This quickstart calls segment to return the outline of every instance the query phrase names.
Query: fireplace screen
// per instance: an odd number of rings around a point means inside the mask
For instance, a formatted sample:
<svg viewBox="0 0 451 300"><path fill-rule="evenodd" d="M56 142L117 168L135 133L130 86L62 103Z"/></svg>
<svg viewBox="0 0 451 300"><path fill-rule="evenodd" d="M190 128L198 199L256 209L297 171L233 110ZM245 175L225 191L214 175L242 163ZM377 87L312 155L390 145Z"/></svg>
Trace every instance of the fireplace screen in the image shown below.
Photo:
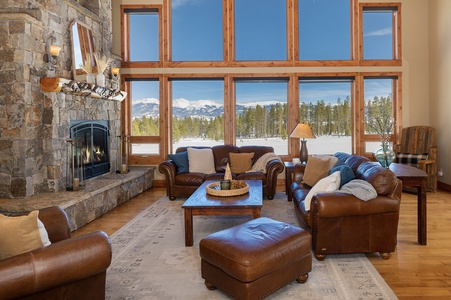
<svg viewBox="0 0 451 300"><path fill-rule="evenodd" d="M104 120L97 121L71 121L70 134L70 139L77 141L77 143L81 145L79 149L82 163L82 167L84 171L85 179L91 178L110 171L110 164L108 155L109 151L108 147L109 143L109 134L108 121Z"/></svg>

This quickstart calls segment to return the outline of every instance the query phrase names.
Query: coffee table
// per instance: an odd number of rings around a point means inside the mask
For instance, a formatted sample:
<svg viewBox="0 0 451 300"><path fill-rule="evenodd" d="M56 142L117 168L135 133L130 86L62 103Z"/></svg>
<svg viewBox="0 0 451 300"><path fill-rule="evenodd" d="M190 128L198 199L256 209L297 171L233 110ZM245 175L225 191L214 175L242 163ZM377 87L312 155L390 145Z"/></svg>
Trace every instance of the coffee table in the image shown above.
<svg viewBox="0 0 451 300"><path fill-rule="evenodd" d="M206 193L206 186L216 181L205 181L185 202L182 206L184 210L185 222L185 246L193 246L193 216L198 215L205 215L210 216L217 215L252 215L254 219L260 217L261 210L263 202L262 187L262 181L258 180L244 180L249 186L249 192L245 194L231 197L213 196Z"/></svg>
<svg viewBox="0 0 451 300"><path fill-rule="evenodd" d="M417 215L418 237L418 243L421 245L427 245L427 204L426 185L428 177L427 173L415 167L403 164L395 163L391 163L389 168L402 182L404 187L410 187L417 188Z"/></svg>

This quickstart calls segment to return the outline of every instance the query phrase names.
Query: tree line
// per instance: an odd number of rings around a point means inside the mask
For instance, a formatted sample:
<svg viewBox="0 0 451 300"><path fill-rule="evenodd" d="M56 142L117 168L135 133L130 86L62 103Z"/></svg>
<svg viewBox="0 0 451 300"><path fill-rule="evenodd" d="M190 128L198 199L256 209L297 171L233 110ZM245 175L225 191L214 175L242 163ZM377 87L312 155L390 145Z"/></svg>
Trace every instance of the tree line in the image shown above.
<svg viewBox="0 0 451 300"><path fill-rule="evenodd" d="M285 140L291 132L287 132L288 107L286 103L278 103L273 105L249 107L244 108L242 112L238 113L236 119L236 139L251 139L280 138ZM310 124L315 136L325 135L348 136L352 135L352 127L351 100L347 96L343 101L339 97L335 104L327 103L323 100L319 100L315 103L300 103L300 121ZM172 123L172 131L174 143L184 138L194 138L209 139L219 141L224 139L224 114L211 118L187 116L182 118L173 116ZM132 120L132 136L159 136L159 117L143 116ZM376 118L389 113L391 117L392 104L390 96L368 100L365 104L365 113L368 120ZM365 132L370 133L377 133L370 127L366 127Z"/></svg>

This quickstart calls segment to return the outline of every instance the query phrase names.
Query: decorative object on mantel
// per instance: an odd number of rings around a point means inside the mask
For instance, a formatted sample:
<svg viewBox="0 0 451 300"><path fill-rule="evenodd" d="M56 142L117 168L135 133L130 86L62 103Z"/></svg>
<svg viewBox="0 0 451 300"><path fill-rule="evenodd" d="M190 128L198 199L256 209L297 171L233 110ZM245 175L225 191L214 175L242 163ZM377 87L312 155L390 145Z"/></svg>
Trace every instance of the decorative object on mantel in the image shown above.
<svg viewBox="0 0 451 300"><path fill-rule="evenodd" d="M114 89L119 89L120 79L120 68L116 67L113 67L111 70L112 77L111 80L111 87Z"/></svg>
<svg viewBox="0 0 451 300"><path fill-rule="evenodd" d="M76 191L84 189L85 185L84 180L83 159L81 154L81 150L83 146L83 141L74 139L70 139L66 141L68 144L67 151L68 164L67 168L66 183L66 191Z"/></svg>
<svg viewBox="0 0 451 300"><path fill-rule="evenodd" d="M95 84L95 77L93 73L93 63L91 55L87 54L86 57L86 58L83 63L84 64L80 64L80 68L87 74L86 77L86 79L87 83L94 84Z"/></svg>
<svg viewBox="0 0 451 300"><path fill-rule="evenodd" d="M111 89L84 82L79 82L72 80L61 78L41 78L40 82L41 86L41 90L44 92L61 92L84 96L89 96L94 98L98 98L110 100L115 100L120 101L124 100L127 94L126 92L115 89Z"/></svg>
<svg viewBox="0 0 451 300"><path fill-rule="evenodd" d="M116 161L116 173L125 174L129 172L128 165L128 150L130 138L130 136L126 135L124 136L117 136L118 140L118 146L119 148L118 157Z"/></svg>
<svg viewBox="0 0 451 300"><path fill-rule="evenodd" d="M100 57L95 53L94 52L94 56L97 67L98 72L97 74L96 81L98 86L105 87L105 77L104 72L108 66L112 59L107 57L104 55L101 57Z"/></svg>
<svg viewBox="0 0 451 300"><path fill-rule="evenodd" d="M47 66L48 70L55 70L58 63L57 57L58 57L60 53L61 47L53 44L56 42L56 38L53 35L49 36L46 42L46 53L44 56L44 61L47 62Z"/></svg>

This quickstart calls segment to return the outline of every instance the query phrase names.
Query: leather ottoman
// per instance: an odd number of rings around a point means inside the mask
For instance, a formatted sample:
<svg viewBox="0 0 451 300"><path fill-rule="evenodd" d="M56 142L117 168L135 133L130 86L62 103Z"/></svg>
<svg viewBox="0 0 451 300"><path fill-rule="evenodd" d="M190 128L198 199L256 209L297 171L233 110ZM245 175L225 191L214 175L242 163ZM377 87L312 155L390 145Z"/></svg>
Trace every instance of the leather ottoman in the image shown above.
<svg viewBox="0 0 451 300"><path fill-rule="evenodd" d="M262 217L247 222L209 235L200 241L199 248L201 259L201 273L207 287L212 290L218 288L236 299L260 299L265 297L294 280L300 283L305 283L312 268L311 239L311 234L298 227L285 223Z"/></svg>

